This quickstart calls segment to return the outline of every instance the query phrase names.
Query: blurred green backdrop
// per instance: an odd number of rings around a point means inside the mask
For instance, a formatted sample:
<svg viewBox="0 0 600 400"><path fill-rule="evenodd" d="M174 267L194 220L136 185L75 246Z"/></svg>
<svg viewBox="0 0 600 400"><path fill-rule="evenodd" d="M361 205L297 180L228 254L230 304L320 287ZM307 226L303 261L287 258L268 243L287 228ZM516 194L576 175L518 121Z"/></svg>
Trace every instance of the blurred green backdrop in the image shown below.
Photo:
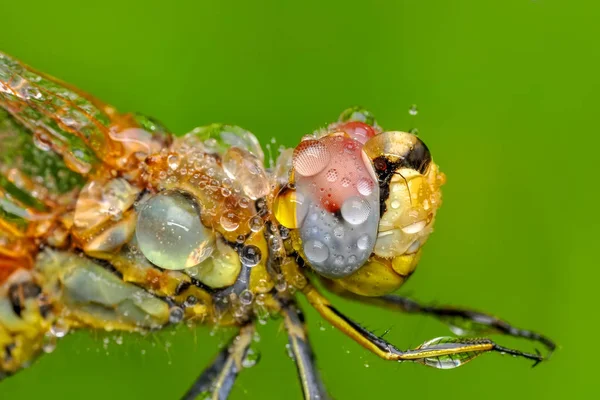
<svg viewBox="0 0 600 400"><path fill-rule="evenodd" d="M179 134L213 121L234 123L252 130L265 143L273 137L286 146L294 146L302 135L332 120L347 106L360 104L372 110L385 129L417 129L448 177L436 230L418 270L401 292L428 301L470 306L500 315L517 325L546 333L561 345L551 361L531 370L529 362L489 354L458 370L441 371L414 365L385 363L322 323L313 310L306 310L323 378L336 399L419 398L580 398L589 393L597 371L592 339L598 330L594 292L599 275L595 249L599 224L597 205L598 92L600 88L598 43L600 6L596 1L528 0L493 0L319 1L285 2L281 0L164 2L156 6L146 0L60 1L1 1L0 48L30 64L94 94L122 110L136 110L155 116ZM225 335L200 328L195 333L185 329L144 337L125 335L120 345L112 335L78 333L63 339L53 355L41 358L35 366L0 384L1 399L177 399L216 352ZM232 399L301 399L294 366L284 350L286 338L277 320L261 329L262 362L241 374ZM413 346L449 331L436 321L379 310L334 298L339 308L374 330L392 329L387 338L402 347ZM530 343L496 337L500 343L531 349ZM412 103L418 106L418 116L407 113Z"/></svg>

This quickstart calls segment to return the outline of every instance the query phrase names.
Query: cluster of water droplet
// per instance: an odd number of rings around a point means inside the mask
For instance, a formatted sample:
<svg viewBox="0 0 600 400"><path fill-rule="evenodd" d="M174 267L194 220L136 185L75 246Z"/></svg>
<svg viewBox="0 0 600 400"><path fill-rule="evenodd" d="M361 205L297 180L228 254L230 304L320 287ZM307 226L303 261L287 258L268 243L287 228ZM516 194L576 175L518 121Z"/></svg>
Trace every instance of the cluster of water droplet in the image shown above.
<svg viewBox="0 0 600 400"><path fill-rule="evenodd" d="M370 255L376 238L379 219L379 190L370 162L362 152L362 143L344 133L334 133L318 139L309 139L302 142L294 151L293 166L295 174L296 208L296 218L300 231L304 253L311 266L321 274L331 277L340 277L348 275L363 265ZM355 136L360 139L366 137L365 129Z"/></svg>

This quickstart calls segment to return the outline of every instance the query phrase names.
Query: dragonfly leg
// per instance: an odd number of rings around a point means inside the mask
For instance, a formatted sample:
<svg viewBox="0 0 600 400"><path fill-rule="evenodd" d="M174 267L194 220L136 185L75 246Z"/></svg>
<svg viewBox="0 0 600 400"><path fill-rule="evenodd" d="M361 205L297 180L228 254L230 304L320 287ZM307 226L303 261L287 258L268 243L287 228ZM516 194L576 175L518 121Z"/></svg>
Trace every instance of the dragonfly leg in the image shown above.
<svg viewBox="0 0 600 400"><path fill-rule="evenodd" d="M285 327L288 333L290 348L296 365L305 400L324 400L329 398L320 377L315 361L314 355L307 335L307 331L304 322L304 315L294 302L288 302L283 304L281 309L284 319Z"/></svg>
<svg viewBox="0 0 600 400"><path fill-rule="evenodd" d="M394 361L410 361L438 368L444 369L457 367L464 364L479 355L488 352L497 352L533 360L535 365L545 359L539 353L535 354L527 353L503 347L486 338L439 338L431 340L414 349L406 350L400 350L392 344L372 333L338 311L330 303L315 287L308 283L301 289L311 305L319 312L321 316L338 329L365 348L384 359Z"/></svg>
<svg viewBox="0 0 600 400"><path fill-rule="evenodd" d="M354 294L341 288L335 287L328 281L328 286L337 294L345 298L401 312L431 316L451 326L454 332L474 334L491 334L495 333L522 338L538 342L545 346L550 354L556 349L556 345L551 339L532 331L515 327L505 321L487 313L462 308L447 306L434 306L424 305L406 297L391 294L378 297L367 297Z"/></svg>
<svg viewBox="0 0 600 400"><path fill-rule="evenodd" d="M242 362L252 341L255 326L251 323L242 327L238 335L233 338L227 347L220 352L209 367L200 375L188 391L183 395L182 400L193 400L200 396L216 400L224 400L228 397L236 378L242 368Z"/></svg>

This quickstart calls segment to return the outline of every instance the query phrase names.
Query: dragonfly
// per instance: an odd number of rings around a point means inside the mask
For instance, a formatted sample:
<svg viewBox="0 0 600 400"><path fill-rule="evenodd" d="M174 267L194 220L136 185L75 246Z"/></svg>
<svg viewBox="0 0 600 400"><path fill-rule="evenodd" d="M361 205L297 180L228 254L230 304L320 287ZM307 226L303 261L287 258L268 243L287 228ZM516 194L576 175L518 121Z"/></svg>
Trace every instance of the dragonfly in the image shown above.
<svg viewBox="0 0 600 400"><path fill-rule="evenodd" d="M265 167L265 154L255 135L234 125L211 124L178 137L155 119L136 113L124 113L70 85L38 71L6 54L0 53L0 380L34 364L39 355L52 352L61 337L80 329L147 333L180 324L236 328L236 334L182 395L182 399L226 399L244 368L257 326L275 318L282 318L305 399L329 399L316 364L298 298L304 297L325 321L378 357L392 362L412 362L439 369L457 368L485 353L508 354L537 363L548 358L556 346L544 335L514 326L490 314L460 307L423 304L394 293L415 271L441 203L441 186L447 181L424 142L413 133L383 130L370 112L358 106L344 110L336 122L303 137L296 148L280 148L277 159ZM328 300L326 293L399 312L430 316L447 324L456 335L433 338L412 349L402 349L370 331L340 311ZM501 334L533 341L547 348L547 355L504 347L488 338L486 334Z"/></svg>

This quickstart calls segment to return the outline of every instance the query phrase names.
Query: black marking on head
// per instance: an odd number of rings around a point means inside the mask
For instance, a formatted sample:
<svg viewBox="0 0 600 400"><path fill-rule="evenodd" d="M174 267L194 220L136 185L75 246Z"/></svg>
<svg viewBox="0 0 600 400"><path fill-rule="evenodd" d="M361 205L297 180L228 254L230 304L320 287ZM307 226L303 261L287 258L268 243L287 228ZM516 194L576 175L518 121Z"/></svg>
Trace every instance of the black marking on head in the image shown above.
<svg viewBox="0 0 600 400"><path fill-rule="evenodd" d="M23 309L25 300L32 298L37 298L41 293L41 288L33 282L28 281L26 282L16 283L10 286L8 292L8 296L11 302L12 307L14 312L20 317Z"/></svg>
<svg viewBox="0 0 600 400"><path fill-rule="evenodd" d="M380 191L380 215L384 214L386 210L386 202L389 197L389 191L391 179L398 169L403 168L410 168L422 174L424 174L432 160L430 152L426 145L418 138L416 143L405 155L400 155L398 159L394 161L385 156L380 156L374 159L373 162L378 179Z"/></svg>
<svg viewBox="0 0 600 400"><path fill-rule="evenodd" d="M9 343L11 344L7 344L4 348L4 360L7 362L11 362L13 359L13 351L16 347L16 344L14 343Z"/></svg>
<svg viewBox="0 0 600 400"><path fill-rule="evenodd" d="M183 291L187 289L192 285L191 282L183 281L179 283L176 288L175 291L174 295L176 296L180 295Z"/></svg>

